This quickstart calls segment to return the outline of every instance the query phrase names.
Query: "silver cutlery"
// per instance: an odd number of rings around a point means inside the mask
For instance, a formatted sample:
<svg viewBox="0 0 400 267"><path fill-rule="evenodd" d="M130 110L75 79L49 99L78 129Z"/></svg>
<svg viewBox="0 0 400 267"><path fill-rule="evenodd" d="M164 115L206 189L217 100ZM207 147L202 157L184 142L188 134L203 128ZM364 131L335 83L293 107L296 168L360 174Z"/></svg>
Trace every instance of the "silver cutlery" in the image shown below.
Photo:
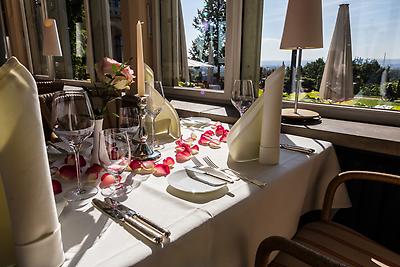
<svg viewBox="0 0 400 267"><path fill-rule="evenodd" d="M104 201L94 198L92 201L93 206L113 220L126 229L129 228L133 229L140 234L152 242L157 244L161 244L166 236L161 233L152 227L148 224L143 222L139 217L135 216L129 216L125 213L119 210L113 205Z"/></svg>
<svg viewBox="0 0 400 267"><path fill-rule="evenodd" d="M219 168L219 166L214 163L208 156L204 156L203 159L209 167L214 168L225 173L230 172L232 173L238 178L262 188L263 187L267 185L266 183L259 181L255 179L249 178L242 175L238 172L232 169L228 168Z"/></svg>
<svg viewBox="0 0 400 267"><path fill-rule="evenodd" d="M233 176L228 174L227 173L217 169L209 166L204 166L195 156L191 158L193 163L196 165L196 169L203 171L207 174L215 177L221 179L230 183L233 183L235 177L231 177Z"/></svg>
<svg viewBox="0 0 400 267"><path fill-rule="evenodd" d="M190 167L186 166L185 169L186 172L191 179L195 180L213 187L221 186L226 184L226 181L221 182L217 183L211 182L201 178L200 177L195 175L195 173L197 173L206 174L206 173L200 170L193 167Z"/></svg>
<svg viewBox="0 0 400 267"><path fill-rule="evenodd" d="M285 144L280 144L280 148L292 151L294 151L302 153L309 155L315 153L315 150L311 148L308 148L295 145Z"/></svg>
<svg viewBox="0 0 400 267"><path fill-rule="evenodd" d="M133 218L135 217L143 223L153 228L160 233L166 237L169 237L171 233L170 232L170 231L163 228L159 226L155 223L149 219L145 217L133 210L124 205L117 201L108 197L104 199L106 203L108 203L114 207L118 210L125 216L127 216Z"/></svg>

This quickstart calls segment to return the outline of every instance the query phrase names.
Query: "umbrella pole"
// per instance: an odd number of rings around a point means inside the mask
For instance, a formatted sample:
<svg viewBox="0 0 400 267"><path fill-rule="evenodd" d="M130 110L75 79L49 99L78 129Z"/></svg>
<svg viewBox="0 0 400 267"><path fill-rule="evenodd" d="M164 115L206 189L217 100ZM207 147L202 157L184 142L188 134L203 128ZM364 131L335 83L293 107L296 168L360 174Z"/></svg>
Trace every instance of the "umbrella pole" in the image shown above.
<svg viewBox="0 0 400 267"><path fill-rule="evenodd" d="M296 81L295 88L295 98L294 109L294 113L297 113L298 107L298 102L299 94L301 83L301 67L302 53L302 49L299 47L297 50L297 67L295 70L296 79L294 80ZM294 81L292 81L292 84L294 84Z"/></svg>

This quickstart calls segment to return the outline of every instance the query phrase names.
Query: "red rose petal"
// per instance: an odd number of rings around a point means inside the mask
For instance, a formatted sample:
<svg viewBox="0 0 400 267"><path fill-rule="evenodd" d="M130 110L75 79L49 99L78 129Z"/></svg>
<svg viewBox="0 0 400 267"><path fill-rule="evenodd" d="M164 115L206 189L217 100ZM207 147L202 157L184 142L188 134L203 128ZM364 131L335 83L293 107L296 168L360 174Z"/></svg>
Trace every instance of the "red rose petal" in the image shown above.
<svg viewBox="0 0 400 267"><path fill-rule="evenodd" d="M168 157L163 160L163 164L168 165L170 168L173 167L173 166L175 163L174 159L172 157Z"/></svg>
<svg viewBox="0 0 400 267"><path fill-rule="evenodd" d="M214 132L212 130L208 130L201 135L203 136L209 136L210 137L214 135Z"/></svg>
<svg viewBox="0 0 400 267"><path fill-rule="evenodd" d="M64 163L68 165L73 165L74 167L75 163L75 156L71 154L72 155L67 155L64 160ZM80 167L82 167L86 166L86 161L83 156L80 155L79 157L79 161Z"/></svg>
<svg viewBox="0 0 400 267"><path fill-rule="evenodd" d="M62 192L62 186L60 182L56 180L52 179L52 183L53 193L54 195L58 194Z"/></svg>
<svg viewBox="0 0 400 267"><path fill-rule="evenodd" d="M221 136L219 140L221 142L222 142L226 143L227 141L227 136L229 135L225 134Z"/></svg>
<svg viewBox="0 0 400 267"><path fill-rule="evenodd" d="M209 138L207 138L203 136L202 135L198 142L198 144L205 146L209 144L210 141Z"/></svg>
<svg viewBox="0 0 400 267"><path fill-rule="evenodd" d="M156 164L154 168L155 170L153 174L153 175L157 177L164 176L168 175L170 172L170 167L168 165L164 164Z"/></svg>
<svg viewBox="0 0 400 267"><path fill-rule="evenodd" d="M132 160L130 164L129 165L129 166L133 171L142 167L142 165L140 161L136 160Z"/></svg>
<svg viewBox="0 0 400 267"><path fill-rule="evenodd" d="M65 179L67 180L71 180L76 179L76 167L73 165L63 165L59 170L60 176Z"/></svg>
<svg viewBox="0 0 400 267"><path fill-rule="evenodd" d="M216 127L215 134L218 136L220 136L224 134L225 130L225 128L221 125L220 125Z"/></svg>

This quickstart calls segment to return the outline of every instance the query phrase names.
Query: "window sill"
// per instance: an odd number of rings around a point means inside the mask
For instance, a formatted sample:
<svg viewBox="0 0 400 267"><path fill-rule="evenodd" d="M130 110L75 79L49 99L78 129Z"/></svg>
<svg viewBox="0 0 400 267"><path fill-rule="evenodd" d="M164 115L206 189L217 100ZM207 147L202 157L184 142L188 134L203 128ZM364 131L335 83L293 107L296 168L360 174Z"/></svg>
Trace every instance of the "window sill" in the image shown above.
<svg viewBox="0 0 400 267"><path fill-rule="evenodd" d="M329 141L336 145L349 148L390 155L395 156L400 156L400 132L398 127L381 125L362 122L357 122L334 119L323 118L321 124L315 125L295 125L282 123L282 132L301 136ZM178 100L172 100L171 103L177 110L179 115L183 117L194 116L202 116L211 118L211 119L233 124L238 118L238 112L230 105L223 106L216 104L201 104Z"/></svg>

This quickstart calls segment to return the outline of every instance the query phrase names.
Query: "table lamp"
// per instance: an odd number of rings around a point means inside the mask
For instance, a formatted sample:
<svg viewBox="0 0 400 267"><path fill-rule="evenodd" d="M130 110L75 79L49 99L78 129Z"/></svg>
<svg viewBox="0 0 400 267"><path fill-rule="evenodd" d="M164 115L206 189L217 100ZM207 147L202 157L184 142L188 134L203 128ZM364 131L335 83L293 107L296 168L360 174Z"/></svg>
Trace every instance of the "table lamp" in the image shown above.
<svg viewBox="0 0 400 267"><path fill-rule="evenodd" d="M57 28L56 21L55 19L49 19L49 18L44 20L43 25L43 55L47 56L48 58L49 77L53 80L55 79L55 71L54 67L53 56L62 56L62 52Z"/></svg>
<svg viewBox="0 0 400 267"><path fill-rule="evenodd" d="M319 120L320 118L319 114L313 111L301 109L298 108L298 101L301 84L301 75L300 71L302 54L302 49L308 49L323 48L322 17L322 5L321 0L304 0L300 1L296 0L289 0L288 5L283 33L281 41L280 49L293 50L292 63L292 68L291 87L295 94L294 108L282 109L282 117L285 119L299 121ZM296 65L296 58L297 60L297 68Z"/></svg>

